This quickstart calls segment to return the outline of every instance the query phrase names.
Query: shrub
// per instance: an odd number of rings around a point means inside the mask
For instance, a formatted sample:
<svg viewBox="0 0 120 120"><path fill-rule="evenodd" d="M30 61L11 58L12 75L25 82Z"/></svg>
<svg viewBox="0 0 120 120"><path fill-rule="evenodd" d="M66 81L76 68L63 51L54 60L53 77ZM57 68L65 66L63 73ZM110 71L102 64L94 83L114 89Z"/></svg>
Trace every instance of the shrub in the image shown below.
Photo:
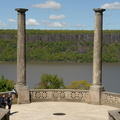
<svg viewBox="0 0 120 120"><path fill-rule="evenodd" d="M85 80L80 80L82 81L73 81L69 84L71 85L66 86L67 89L75 89L88 90L92 84L91 84Z"/></svg>
<svg viewBox="0 0 120 120"><path fill-rule="evenodd" d="M2 92L11 91L14 87L15 84L13 80L8 80L8 79L3 76L5 75L2 75L0 79L0 92Z"/></svg>
<svg viewBox="0 0 120 120"><path fill-rule="evenodd" d="M57 75L53 75L47 74L46 73L42 75L41 80L38 84L37 90L38 89L60 89L64 88L64 83L62 78L58 78L58 76Z"/></svg>

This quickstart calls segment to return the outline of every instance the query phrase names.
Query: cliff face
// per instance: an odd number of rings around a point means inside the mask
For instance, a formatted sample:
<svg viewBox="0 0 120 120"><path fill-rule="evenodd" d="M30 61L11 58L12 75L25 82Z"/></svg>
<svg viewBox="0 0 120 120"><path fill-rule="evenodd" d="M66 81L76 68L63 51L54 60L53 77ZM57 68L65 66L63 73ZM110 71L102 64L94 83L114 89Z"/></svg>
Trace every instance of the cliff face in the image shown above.
<svg viewBox="0 0 120 120"><path fill-rule="evenodd" d="M49 41L53 42L58 41L82 41L86 40L93 41L94 39L94 35L92 34L33 34L31 35L27 35L26 38L27 41ZM110 44L111 43L116 42L120 43L120 34L103 34L103 42ZM17 35L13 34L3 35L5 34L0 34L0 39L5 39L3 40L8 39L12 39L16 40L17 39Z"/></svg>

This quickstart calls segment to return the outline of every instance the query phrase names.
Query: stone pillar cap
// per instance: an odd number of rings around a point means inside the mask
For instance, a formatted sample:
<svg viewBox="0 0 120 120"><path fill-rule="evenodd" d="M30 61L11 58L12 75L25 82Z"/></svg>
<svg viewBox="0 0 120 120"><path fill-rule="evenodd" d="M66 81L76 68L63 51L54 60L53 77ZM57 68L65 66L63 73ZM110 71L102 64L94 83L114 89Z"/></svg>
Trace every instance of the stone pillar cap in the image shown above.
<svg viewBox="0 0 120 120"><path fill-rule="evenodd" d="M28 9L22 8L16 8L15 10L19 12L24 12L28 11Z"/></svg>
<svg viewBox="0 0 120 120"><path fill-rule="evenodd" d="M106 11L106 9L100 8L94 8L96 9L92 9L96 12L101 12Z"/></svg>

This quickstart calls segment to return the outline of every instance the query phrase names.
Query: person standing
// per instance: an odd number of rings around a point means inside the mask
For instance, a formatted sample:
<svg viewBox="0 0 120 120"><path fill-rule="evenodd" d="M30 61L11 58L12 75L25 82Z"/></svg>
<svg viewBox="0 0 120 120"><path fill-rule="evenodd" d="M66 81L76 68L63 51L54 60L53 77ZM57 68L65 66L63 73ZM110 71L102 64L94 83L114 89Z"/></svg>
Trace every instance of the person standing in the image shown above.
<svg viewBox="0 0 120 120"><path fill-rule="evenodd" d="M12 102L13 98L12 100L12 95L13 94L9 93L7 99L7 103L9 111L10 110L12 105Z"/></svg>
<svg viewBox="0 0 120 120"><path fill-rule="evenodd" d="M0 108L4 108L5 110L6 106L6 98L5 94L2 94L1 98L0 96Z"/></svg>

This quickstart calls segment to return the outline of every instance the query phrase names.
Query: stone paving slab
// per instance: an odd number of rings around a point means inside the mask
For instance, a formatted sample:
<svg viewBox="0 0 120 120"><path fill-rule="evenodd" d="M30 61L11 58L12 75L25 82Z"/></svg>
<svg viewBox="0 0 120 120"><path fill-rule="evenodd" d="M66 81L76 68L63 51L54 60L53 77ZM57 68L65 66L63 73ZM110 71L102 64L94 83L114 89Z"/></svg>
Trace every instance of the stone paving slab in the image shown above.
<svg viewBox="0 0 120 120"><path fill-rule="evenodd" d="M85 103L73 102L32 102L34 103L26 104L20 104L12 105L11 113L10 118L10 120L108 120L108 110L117 110L118 108L111 107L102 105L93 105ZM63 113L66 115L52 115L55 113Z"/></svg>

